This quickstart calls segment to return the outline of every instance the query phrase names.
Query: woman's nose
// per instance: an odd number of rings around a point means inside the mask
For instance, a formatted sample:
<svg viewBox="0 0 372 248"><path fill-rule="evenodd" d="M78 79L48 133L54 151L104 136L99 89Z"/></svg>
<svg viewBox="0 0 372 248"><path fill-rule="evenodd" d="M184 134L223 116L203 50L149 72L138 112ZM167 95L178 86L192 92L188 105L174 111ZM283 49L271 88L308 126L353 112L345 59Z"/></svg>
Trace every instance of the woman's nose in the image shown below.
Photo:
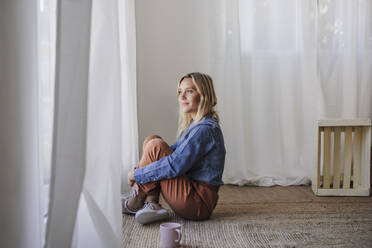
<svg viewBox="0 0 372 248"><path fill-rule="evenodd" d="M185 92L181 92L183 93L179 93L181 94L179 95L181 99L187 98L185 96Z"/></svg>

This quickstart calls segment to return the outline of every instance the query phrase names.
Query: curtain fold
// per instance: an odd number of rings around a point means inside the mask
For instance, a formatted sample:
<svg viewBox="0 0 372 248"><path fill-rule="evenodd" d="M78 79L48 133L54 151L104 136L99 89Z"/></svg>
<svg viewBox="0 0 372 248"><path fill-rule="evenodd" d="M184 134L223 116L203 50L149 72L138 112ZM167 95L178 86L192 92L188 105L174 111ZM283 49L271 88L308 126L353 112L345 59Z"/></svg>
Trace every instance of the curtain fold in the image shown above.
<svg viewBox="0 0 372 248"><path fill-rule="evenodd" d="M136 41L135 18L135 0L127 0L125 1L118 1L119 36L120 44L119 48L120 52L120 58L121 72L120 76L121 80L121 113L122 133L121 137L122 141L122 146L121 150L122 158L122 192L124 193L130 190L130 188L127 182L127 174L139 161L138 138L137 98L136 55Z"/></svg>
<svg viewBox="0 0 372 248"><path fill-rule="evenodd" d="M47 247L121 247L122 223L121 204L122 178L126 178L126 172L138 161L136 96L134 1L100 0L86 1L59 1L57 37L54 136L54 147L49 212L47 231Z"/></svg>
<svg viewBox="0 0 372 248"><path fill-rule="evenodd" d="M128 69L122 71L120 48L125 49L120 42L118 8L119 1L115 0L93 1L92 18L89 87L87 145L87 165L83 189L83 193L79 208L78 218L75 229L75 247L121 247L122 224L121 203L120 197L121 193L122 147L132 140L122 142L123 131L127 126L130 116L124 115L122 110L128 107L123 103L126 97L122 92L122 87L127 87L128 81L121 79L126 77ZM125 155L132 150L124 151Z"/></svg>
<svg viewBox="0 0 372 248"><path fill-rule="evenodd" d="M57 1L57 16L54 11L55 1L31 1L1 1L0 6L0 51L1 59L0 121L1 173L1 218L2 222L0 247L121 247L122 222L120 194L123 169L129 170L138 160L136 101L134 1L100 0ZM49 210L45 212L43 190L48 191L50 181ZM51 163L49 157L52 148L50 135L53 130L53 150ZM54 52L56 53L55 80L54 84ZM48 217L45 236L44 217ZM56 39L56 49L52 48ZM54 25L57 18L57 31Z"/></svg>
<svg viewBox="0 0 372 248"><path fill-rule="evenodd" d="M209 24L211 68L219 98L218 108L222 117L222 127L225 136L227 152L224 182L242 185L249 184L263 186L309 184L312 170L313 120L325 118L372 118L371 101L370 50L355 44L364 40L370 42L367 38L361 39L362 35L370 37L369 23L371 23L370 12L360 17L360 9L369 9L367 1L319 1L335 11L327 17L321 14L316 1L285 0L281 1L236 0L232 1L218 0L209 2ZM331 47L327 52L319 44L319 37L324 33L320 28L319 22L330 22L329 26L343 27L345 37L352 42L351 49ZM347 12L343 21L338 20L337 9ZM336 34L333 29L327 38L331 39ZM331 105L329 101L338 102ZM363 66L364 61L368 66Z"/></svg>
<svg viewBox="0 0 372 248"><path fill-rule="evenodd" d="M89 63L91 16L92 0L81 0L77 1L58 1L57 8L56 64L54 118L52 163L49 208L46 235L46 247L71 247L78 206L84 178L86 165L88 91L89 81Z"/></svg>
<svg viewBox="0 0 372 248"><path fill-rule="evenodd" d="M17 1L0 1L0 137L0 218L1 222L0 233L0 247L41 247L43 239L42 234L42 207L40 195L41 185L38 151L39 138L38 133L38 90L37 41L37 10L38 4L37 0Z"/></svg>

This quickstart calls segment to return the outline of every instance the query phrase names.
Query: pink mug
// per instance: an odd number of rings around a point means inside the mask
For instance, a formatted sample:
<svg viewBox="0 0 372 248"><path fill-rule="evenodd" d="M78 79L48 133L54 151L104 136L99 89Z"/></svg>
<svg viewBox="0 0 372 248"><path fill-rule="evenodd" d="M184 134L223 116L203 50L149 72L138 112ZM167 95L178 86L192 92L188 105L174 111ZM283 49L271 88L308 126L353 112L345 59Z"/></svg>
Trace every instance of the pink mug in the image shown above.
<svg viewBox="0 0 372 248"><path fill-rule="evenodd" d="M178 223L174 223L168 222L170 223L164 223L160 225L160 232L162 247L165 248L171 248L178 247L181 239L182 238L181 229L181 225Z"/></svg>

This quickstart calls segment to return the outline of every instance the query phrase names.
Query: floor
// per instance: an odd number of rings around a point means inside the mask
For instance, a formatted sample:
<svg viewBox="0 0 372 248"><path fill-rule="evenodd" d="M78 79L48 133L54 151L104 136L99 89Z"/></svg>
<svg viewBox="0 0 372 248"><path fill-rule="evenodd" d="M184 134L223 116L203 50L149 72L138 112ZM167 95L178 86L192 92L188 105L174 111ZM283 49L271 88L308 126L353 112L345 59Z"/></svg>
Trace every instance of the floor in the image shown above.
<svg viewBox="0 0 372 248"><path fill-rule="evenodd" d="M273 187L260 187L224 185L219 192L220 198L217 206L210 220L201 222L196 222L185 220L173 214L169 221L181 223L183 234L181 242L181 247L367 247L372 247L372 197L316 197L309 186ZM147 226L142 226L135 222L133 216L124 216L123 220L124 232L123 246L128 247L160 247L159 223L152 224Z"/></svg>

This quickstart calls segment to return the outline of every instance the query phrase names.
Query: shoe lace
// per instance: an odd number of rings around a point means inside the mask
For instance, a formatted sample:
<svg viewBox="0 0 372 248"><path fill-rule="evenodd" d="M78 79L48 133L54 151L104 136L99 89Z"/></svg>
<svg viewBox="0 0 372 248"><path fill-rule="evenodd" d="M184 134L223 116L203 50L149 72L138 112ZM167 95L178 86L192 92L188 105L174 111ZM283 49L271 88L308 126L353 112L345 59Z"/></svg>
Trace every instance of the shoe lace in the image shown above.
<svg viewBox="0 0 372 248"><path fill-rule="evenodd" d="M162 208L162 206L158 203L147 202L145 203L143 208L145 209L146 208L154 210L156 210L156 208L154 204L156 204Z"/></svg>

